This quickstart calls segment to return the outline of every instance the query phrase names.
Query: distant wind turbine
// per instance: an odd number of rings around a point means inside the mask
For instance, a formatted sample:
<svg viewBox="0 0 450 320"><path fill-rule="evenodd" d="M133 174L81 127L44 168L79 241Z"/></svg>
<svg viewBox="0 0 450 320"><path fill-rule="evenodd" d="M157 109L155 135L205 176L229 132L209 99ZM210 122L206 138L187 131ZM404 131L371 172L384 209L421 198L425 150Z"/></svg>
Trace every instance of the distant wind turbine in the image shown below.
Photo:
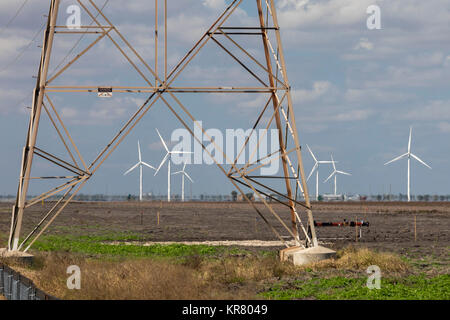
<svg viewBox="0 0 450 320"><path fill-rule="evenodd" d="M185 163L182 170L177 172L173 173L173 175L181 174L182 176L182 202L186 201L185 200L185 195L184 197L185 191L185 177L189 179L192 182L190 183L194 183L193 179L187 174L185 170L186 168L186 163Z"/></svg>
<svg viewBox="0 0 450 320"><path fill-rule="evenodd" d="M334 176L334 194L336 197L337 193L337 175L339 174L351 176L351 174L343 171L337 170L336 167L335 162L332 155L331 156L332 161L331 162L333 166L334 171L331 174L324 182L325 183L329 180Z"/></svg>
<svg viewBox="0 0 450 320"><path fill-rule="evenodd" d="M156 170L154 167L142 161L141 150L140 146L140 142L138 140L138 152L139 162L123 174L126 175L131 172L139 166L140 172L140 194L139 198L141 202L143 199L143 166L146 166L151 169Z"/></svg>
<svg viewBox="0 0 450 320"><path fill-rule="evenodd" d="M171 167L172 155L175 154L192 154L192 152L176 151L171 151L169 150L167 145L164 141L158 129L156 129L157 132L164 147L167 152L166 156L164 158L156 171L155 176L157 175L159 171L167 160L168 160L168 202L172 201L171 200Z"/></svg>
<svg viewBox="0 0 450 320"><path fill-rule="evenodd" d="M316 199L318 202L319 194L319 168L320 164L330 164L333 162L331 161L321 161L317 160L317 159L310 148L308 144L307 147L311 155L315 162L315 164L312 170L307 179L308 182L310 178L314 172L315 170L316 172Z"/></svg>
<svg viewBox="0 0 450 320"><path fill-rule="evenodd" d="M410 175L411 167L411 157L430 169L432 169L432 168L418 157L411 152L412 136L412 127L410 127L410 132L408 146L408 152L384 164L387 165L403 158L406 157L408 158L407 173L407 198L409 202L411 199L410 193L411 185Z"/></svg>

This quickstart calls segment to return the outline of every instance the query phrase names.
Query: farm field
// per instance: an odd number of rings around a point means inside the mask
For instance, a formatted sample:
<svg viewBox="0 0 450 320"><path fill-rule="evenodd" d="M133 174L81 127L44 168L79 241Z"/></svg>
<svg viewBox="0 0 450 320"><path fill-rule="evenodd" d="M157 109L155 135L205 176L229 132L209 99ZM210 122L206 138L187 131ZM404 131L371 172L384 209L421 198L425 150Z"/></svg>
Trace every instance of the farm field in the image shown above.
<svg viewBox="0 0 450 320"><path fill-rule="evenodd" d="M450 236L450 203L378 203L343 202L339 203L313 203L314 220L322 222L355 221L369 221L369 227L362 227L360 239L355 237L360 232L353 227L317 227L318 239L323 245L338 251L338 258L334 261L326 261L310 266L295 267L278 261L277 254L282 245L247 203L171 203L149 202L86 203L78 202L70 205L33 247L36 263L31 267L17 266L47 293L66 299L284 299L450 299L449 258ZM88 285L76 292L65 289L66 274L65 268L74 263L85 271ZM381 290L370 290L365 287L367 276L366 270L369 265L380 265L384 281ZM0 240L5 246L9 229L11 204L0 203ZM36 206L29 211L24 223L25 233L40 219L44 208ZM274 225L278 226L268 212L263 212ZM284 211L283 217L289 226L289 213ZM281 234L288 235L281 227L277 227ZM416 241L414 230L416 220ZM180 285L186 289L177 290Z"/></svg>

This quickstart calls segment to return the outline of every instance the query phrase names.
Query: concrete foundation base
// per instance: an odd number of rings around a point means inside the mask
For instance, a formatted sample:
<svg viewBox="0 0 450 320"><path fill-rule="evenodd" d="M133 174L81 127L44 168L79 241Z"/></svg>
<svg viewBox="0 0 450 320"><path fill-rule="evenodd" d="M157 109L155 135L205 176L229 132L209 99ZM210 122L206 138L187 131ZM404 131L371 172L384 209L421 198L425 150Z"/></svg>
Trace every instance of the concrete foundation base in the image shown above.
<svg viewBox="0 0 450 320"><path fill-rule="evenodd" d="M30 254L18 251L7 251L9 250L5 248L1 248L3 249L0 249L0 258L8 259L13 260L24 263L30 264L33 262L33 258L34 256Z"/></svg>
<svg viewBox="0 0 450 320"><path fill-rule="evenodd" d="M280 251L280 257L281 261L289 261L296 265L303 265L320 261L333 258L336 256L336 252L330 249L320 246L305 249L301 247L293 247L284 249Z"/></svg>

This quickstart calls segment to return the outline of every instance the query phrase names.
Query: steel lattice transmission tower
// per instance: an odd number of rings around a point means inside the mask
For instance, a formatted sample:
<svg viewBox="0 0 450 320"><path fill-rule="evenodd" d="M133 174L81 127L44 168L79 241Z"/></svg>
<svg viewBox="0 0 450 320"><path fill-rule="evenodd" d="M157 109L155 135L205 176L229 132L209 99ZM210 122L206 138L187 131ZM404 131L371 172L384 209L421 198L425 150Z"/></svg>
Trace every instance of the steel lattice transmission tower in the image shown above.
<svg viewBox="0 0 450 320"><path fill-rule="evenodd" d="M167 0L159 0L164 16L164 35L158 43L158 0L155 1L155 61L146 61L112 23L93 0L77 0L78 4L94 23L76 30L57 24L60 0L51 0L49 15L42 48L42 53L33 100L26 144L24 148L16 202L13 208L8 250L14 252L26 252L71 201L155 103L159 102L172 113L209 155L214 159L204 142L198 138L188 124L196 121L189 108L181 102L180 94L196 93L209 94L254 94L268 97L256 116L253 132L260 128L274 128L278 129L279 151L254 161L248 160L245 165L238 165L238 158L249 146L250 136L246 139L240 153L228 168L216 161L217 166L284 244L289 247L280 230L294 239L297 246L314 247L318 245L304 171L293 103L274 0L245 0L255 6L258 23L254 26L232 26L227 23L244 1L233 0L172 69L168 69L167 30ZM86 162L64 123L64 118L58 110L57 104L51 97L51 93L105 93L147 93L148 97L92 162ZM74 68L75 63L102 39L109 39L146 83L145 87L121 86L77 86L71 85L57 86L52 83L69 68ZM175 81L207 43L211 43L232 58L233 62L259 85L244 87L238 85L230 87L217 86L201 87L175 86ZM56 34L78 34L94 34L96 39L67 64L58 68L54 75L49 76L49 67ZM62 156L44 150L36 144L41 118L46 115L56 130L58 138L62 141L70 161L63 160ZM59 200L51 202L52 206L48 212L44 212L39 223L22 237L22 226L27 209L55 195L59 195ZM40 177L31 177L32 162L36 156L68 172L66 176ZM60 181L47 192L33 198L27 197L30 180ZM281 161L282 165L282 176L256 176L254 172L272 161ZM257 59L241 40L248 37L259 39L263 58ZM258 205L246 195L246 190L254 193L263 203ZM216 143L202 127L203 136L212 144ZM271 181L281 181L282 189L272 186ZM164 71L158 71L158 63L164 64ZM304 202L298 198L298 193L303 193ZM275 226L269 221L268 216L279 225ZM301 219L301 213L306 216L304 224ZM159 56L164 56L163 62L157 60ZM230 158L222 149L224 158ZM163 42L164 49L157 52Z"/></svg>

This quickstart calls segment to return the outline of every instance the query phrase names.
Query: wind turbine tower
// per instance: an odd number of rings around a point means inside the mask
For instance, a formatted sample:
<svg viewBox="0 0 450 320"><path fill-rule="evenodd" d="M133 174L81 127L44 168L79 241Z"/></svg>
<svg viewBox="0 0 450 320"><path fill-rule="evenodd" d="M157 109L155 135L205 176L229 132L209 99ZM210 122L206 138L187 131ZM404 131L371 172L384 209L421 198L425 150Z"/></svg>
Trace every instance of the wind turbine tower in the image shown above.
<svg viewBox="0 0 450 320"><path fill-rule="evenodd" d="M142 161L142 157L141 152L140 143L138 140L138 154L139 162L132 167L127 171L123 174L126 175L127 175L138 167L139 167L140 175L140 189L139 200L142 201L143 199L143 166L146 166L151 169L156 170L154 167Z"/></svg>
<svg viewBox="0 0 450 320"><path fill-rule="evenodd" d="M407 197L409 203L411 200L410 192L411 188L411 180L410 176L411 170L411 157L430 169L433 169L416 155L415 155L411 152L412 136L412 127L410 127L410 132L408 146L408 152L384 164L387 165L397 161L406 157L407 157L408 160L407 165Z"/></svg>
<svg viewBox="0 0 450 320"><path fill-rule="evenodd" d="M182 176L182 202L186 201L185 200L185 177L189 179L192 182L190 183L194 183L193 179L186 173L185 169L187 164L185 163L182 170L177 172L173 173L173 175L181 174Z"/></svg>

